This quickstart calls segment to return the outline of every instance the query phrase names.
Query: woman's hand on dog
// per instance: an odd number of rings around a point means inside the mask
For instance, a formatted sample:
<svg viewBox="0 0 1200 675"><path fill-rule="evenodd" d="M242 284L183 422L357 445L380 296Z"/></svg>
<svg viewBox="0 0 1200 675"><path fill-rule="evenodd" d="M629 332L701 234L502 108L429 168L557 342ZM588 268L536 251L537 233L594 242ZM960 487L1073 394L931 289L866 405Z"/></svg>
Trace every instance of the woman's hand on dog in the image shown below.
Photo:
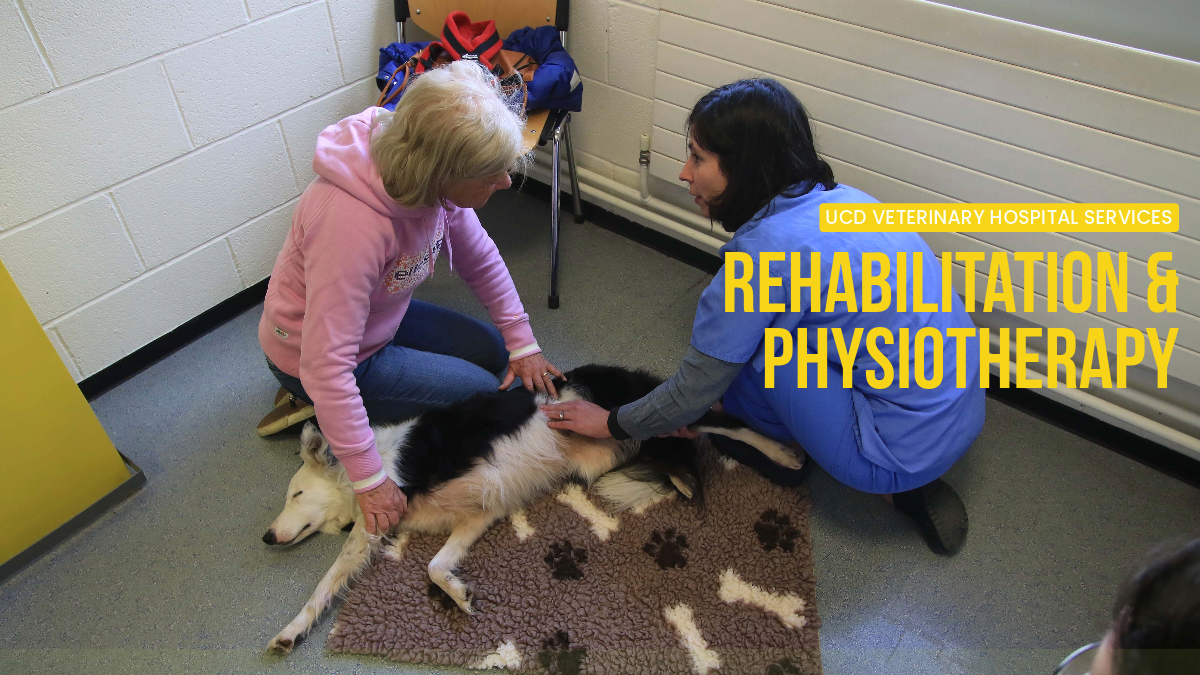
<svg viewBox="0 0 1200 675"><path fill-rule="evenodd" d="M607 424L609 411L589 401L577 400L549 404L541 406L541 410L551 421L547 424L550 428L575 432L585 436L596 438L607 438L612 437Z"/></svg>
<svg viewBox="0 0 1200 675"><path fill-rule="evenodd" d="M387 478L384 482L374 489L356 495L357 500L364 517L364 524L367 532L372 535L388 533L399 521L407 509L407 500L404 494L391 479Z"/></svg>
<svg viewBox="0 0 1200 675"><path fill-rule="evenodd" d="M539 352L525 357L510 361L507 375L500 387L500 391L508 388L516 378L520 377L525 388L531 392L542 391L547 393L551 396L557 398L557 392L552 383L553 377L562 377L561 371L544 358L543 354Z"/></svg>

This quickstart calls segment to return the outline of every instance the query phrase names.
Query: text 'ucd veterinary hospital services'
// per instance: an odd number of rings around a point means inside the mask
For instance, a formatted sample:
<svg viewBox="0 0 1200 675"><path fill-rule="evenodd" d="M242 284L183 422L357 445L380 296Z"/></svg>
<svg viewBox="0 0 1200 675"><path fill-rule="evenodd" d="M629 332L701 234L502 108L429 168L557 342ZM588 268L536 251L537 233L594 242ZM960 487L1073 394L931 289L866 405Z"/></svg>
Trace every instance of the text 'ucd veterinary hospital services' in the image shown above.
<svg viewBox="0 0 1200 675"><path fill-rule="evenodd" d="M756 259L747 253L727 252L724 259L725 312L802 313L814 316L839 312L886 313L947 313L955 310L955 287L960 288L966 312L1003 312L1031 315L1035 323L1048 324L1060 309L1071 314L1090 312L1111 320L1112 328L1086 327L1086 336L1060 327L972 328L897 327L843 328L837 327L765 328L765 387L773 388L777 367L796 367L798 387L854 386L856 369L842 368L842 383L829 382L830 341L839 364L854 364L863 348L879 367L865 369L865 383L875 389L915 386L928 389L943 386L945 341L956 340L955 387L988 386L993 363L998 367L1001 387L1036 388L1126 387L1127 369L1144 362L1157 371L1157 387L1166 388L1170 358L1178 336L1178 327L1128 327L1117 315L1129 311L1128 252L1078 251L943 251L933 260L925 260L921 252L861 252L852 261L850 252L761 252ZM1178 232L1178 204L825 204L820 207L821 231L847 233L849 242L855 232L930 232L1117 233ZM1177 276L1170 251L1160 251L1144 260L1149 283L1133 290L1154 314L1176 313ZM968 349L979 349L979 382L966 382ZM940 289L926 286L925 273L940 270ZM1045 379L1026 371L1045 358ZM1076 377L1076 342L1086 342ZM860 287L855 287L853 270L859 269ZM1014 289L1014 273L1018 278L1019 301ZM816 382L809 383L811 365Z"/></svg>

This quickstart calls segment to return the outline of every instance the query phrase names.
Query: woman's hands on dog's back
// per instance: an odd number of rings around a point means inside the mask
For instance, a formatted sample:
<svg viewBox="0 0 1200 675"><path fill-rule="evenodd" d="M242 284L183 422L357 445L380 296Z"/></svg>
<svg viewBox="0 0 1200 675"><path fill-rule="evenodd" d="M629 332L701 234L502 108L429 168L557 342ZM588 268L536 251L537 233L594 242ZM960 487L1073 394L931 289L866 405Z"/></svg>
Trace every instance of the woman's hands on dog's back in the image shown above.
<svg viewBox="0 0 1200 675"><path fill-rule="evenodd" d="M506 390L519 376L525 388L531 392L538 391L545 392L556 399L558 394L552 382L555 377L563 377L562 372L555 366L545 359L543 353L539 352L531 355L510 361L507 374L499 389Z"/></svg>
<svg viewBox="0 0 1200 675"><path fill-rule="evenodd" d="M398 524L399 520L407 510L407 497L390 478L386 478L383 483L371 490L355 495L364 516L364 525L369 534L385 534Z"/></svg>

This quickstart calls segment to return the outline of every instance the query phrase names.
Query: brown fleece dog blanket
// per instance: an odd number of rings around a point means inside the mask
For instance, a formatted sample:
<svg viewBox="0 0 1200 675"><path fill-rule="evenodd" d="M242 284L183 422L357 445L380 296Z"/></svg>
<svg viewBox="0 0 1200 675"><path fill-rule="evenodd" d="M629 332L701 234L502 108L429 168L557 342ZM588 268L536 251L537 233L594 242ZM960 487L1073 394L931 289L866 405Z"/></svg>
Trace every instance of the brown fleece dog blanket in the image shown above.
<svg viewBox="0 0 1200 675"><path fill-rule="evenodd" d="M472 548L462 564L461 577L474 583L476 613L468 616L428 579L426 566L443 544L446 536L409 535L378 556L347 596L327 642L332 652L377 655L404 662L480 668L503 667L517 673L645 675L724 673L763 675L821 674L813 563L809 534L810 498L807 486L797 490L777 487L747 468L707 451L704 456L704 508L679 497L662 499L640 512L610 513L599 498L574 485L493 526Z"/></svg>

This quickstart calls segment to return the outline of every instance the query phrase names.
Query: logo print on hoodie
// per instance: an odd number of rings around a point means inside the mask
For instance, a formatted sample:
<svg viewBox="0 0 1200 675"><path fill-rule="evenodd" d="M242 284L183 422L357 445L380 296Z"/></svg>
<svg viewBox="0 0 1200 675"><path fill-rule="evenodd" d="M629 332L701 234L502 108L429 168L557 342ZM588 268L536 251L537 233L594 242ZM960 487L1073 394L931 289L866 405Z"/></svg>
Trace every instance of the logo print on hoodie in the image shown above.
<svg viewBox="0 0 1200 675"><path fill-rule="evenodd" d="M440 252L444 231L444 226L440 221L428 246L422 250L408 255L400 255L384 280L384 285L389 295L394 295L411 289L428 277L431 265Z"/></svg>

